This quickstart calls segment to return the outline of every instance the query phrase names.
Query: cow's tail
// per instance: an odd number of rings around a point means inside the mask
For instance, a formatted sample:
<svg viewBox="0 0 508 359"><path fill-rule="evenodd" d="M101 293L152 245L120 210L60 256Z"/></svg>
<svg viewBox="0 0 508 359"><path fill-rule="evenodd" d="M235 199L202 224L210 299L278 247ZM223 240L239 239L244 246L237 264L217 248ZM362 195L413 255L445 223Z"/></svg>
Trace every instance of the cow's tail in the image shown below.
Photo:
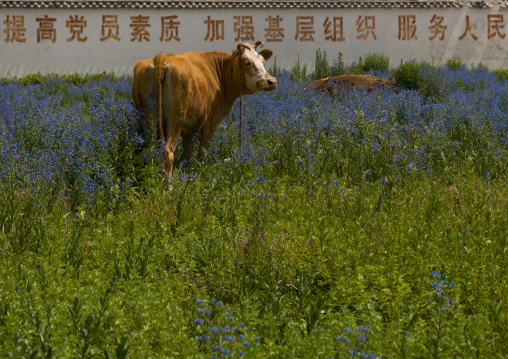
<svg viewBox="0 0 508 359"><path fill-rule="evenodd" d="M162 111L162 83L164 79L163 72L163 68L165 60L165 56L161 53L158 53L154 59L155 75L155 87L156 113L158 121L157 122L157 132L158 138L164 140L163 122Z"/></svg>

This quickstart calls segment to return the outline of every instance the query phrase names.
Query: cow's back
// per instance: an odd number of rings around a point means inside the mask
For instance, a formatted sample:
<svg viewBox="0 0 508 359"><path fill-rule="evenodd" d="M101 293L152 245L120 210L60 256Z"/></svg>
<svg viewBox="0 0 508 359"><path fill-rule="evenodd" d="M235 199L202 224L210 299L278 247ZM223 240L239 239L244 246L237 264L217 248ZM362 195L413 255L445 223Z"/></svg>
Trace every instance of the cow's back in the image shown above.
<svg viewBox="0 0 508 359"><path fill-rule="evenodd" d="M208 120L217 118L216 114L221 112L220 108L224 106L223 91L219 78L220 74L214 57L215 53L191 52L187 52L180 54L172 54L166 55L165 60L162 88L163 102L163 113L171 117L183 118L184 122L180 123L182 133L188 133L197 132Z"/></svg>

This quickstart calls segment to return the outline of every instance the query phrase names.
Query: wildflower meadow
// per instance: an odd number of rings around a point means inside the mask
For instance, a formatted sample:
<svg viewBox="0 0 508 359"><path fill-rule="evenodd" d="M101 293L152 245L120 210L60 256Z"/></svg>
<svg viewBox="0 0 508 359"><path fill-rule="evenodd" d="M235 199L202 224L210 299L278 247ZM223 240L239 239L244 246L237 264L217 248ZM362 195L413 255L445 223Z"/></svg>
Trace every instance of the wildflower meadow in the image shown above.
<svg viewBox="0 0 508 359"><path fill-rule="evenodd" d="M239 103L220 125L203 161L189 170L183 160L176 166L172 192L163 181L163 161L159 144L141 137L131 94L132 77L116 77L112 74L60 76L55 75L0 79L0 358L508 358L508 83L502 71L495 73L482 66L467 68L457 60L441 67L411 61L392 69L379 53L351 65L322 63L312 74L303 66L286 73L274 66L271 73L278 77L279 89L242 98L242 147L238 141ZM361 88L343 89L332 96L301 88L312 76L364 72L395 81L399 90L380 88L370 93ZM386 64L377 69L376 58Z"/></svg>

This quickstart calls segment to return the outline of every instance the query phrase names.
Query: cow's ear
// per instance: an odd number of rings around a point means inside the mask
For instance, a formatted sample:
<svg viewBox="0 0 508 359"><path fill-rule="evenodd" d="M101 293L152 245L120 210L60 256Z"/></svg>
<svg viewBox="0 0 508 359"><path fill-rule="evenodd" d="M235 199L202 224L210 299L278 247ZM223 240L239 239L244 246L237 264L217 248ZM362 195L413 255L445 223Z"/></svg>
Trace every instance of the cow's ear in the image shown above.
<svg viewBox="0 0 508 359"><path fill-rule="evenodd" d="M270 59L273 54L273 51L268 49L265 49L259 52L259 53L265 60L266 61Z"/></svg>

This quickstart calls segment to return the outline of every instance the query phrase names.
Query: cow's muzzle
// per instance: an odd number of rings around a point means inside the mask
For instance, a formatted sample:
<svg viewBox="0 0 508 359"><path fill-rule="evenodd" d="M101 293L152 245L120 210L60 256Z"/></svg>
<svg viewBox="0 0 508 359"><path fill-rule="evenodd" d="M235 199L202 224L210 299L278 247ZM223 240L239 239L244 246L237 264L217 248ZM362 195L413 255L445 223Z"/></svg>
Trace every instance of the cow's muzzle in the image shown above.
<svg viewBox="0 0 508 359"><path fill-rule="evenodd" d="M266 90L268 91L273 90L277 88L277 80L275 78L271 77L266 80L267 87Z"/></svg>

